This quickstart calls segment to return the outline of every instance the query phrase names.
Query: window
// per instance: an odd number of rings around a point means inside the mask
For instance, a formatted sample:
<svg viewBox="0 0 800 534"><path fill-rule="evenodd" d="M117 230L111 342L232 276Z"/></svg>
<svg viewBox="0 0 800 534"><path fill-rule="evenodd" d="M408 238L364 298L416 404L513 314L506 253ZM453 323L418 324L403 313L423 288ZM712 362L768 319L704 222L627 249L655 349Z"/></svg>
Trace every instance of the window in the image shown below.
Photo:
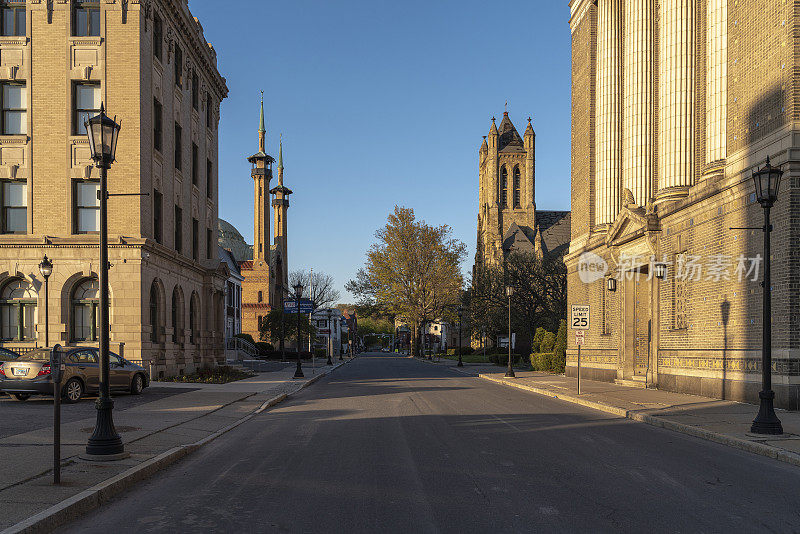
<svg viewBox="0 0 800 534"><path fill-rule="evenodd" d="M213 102L210 93L206 92L206 124L207 128L211 128L213 119L212 114L212 108Z"/></svg>
<svg viewBox="0 0 800 534"><path fill-rule="evenodd" d="M159 294L158 289L155 282L152 283L150 293L150 301L149 305L150 311L150 318L151 332L150 341L157 344L159 340L159 306L158 308Z"/></svg>
<svg viewBox="0 0 800 534"><path fill-rule="evenodd" d="M154 29L153 36L153 51L154 55L159 61L163 61L163 24L161 19L158 14L154 14L153 29Z"/></svg>
<svg viewBox="0 0 800 534"><path fill-rule="evenodd" d="M97 341L98 322L99 281L95 278L85 280L76 286L72 296L72 342Z"/></svg>
<svg viewBox="0 0 800 534"><path fill-rule="evenodd" d="M174 165L175 169L180 170L182 169L182 128L176 121L174 133L175 137L174 158Z"/></svg>
<svg viewBox="0 0 800 534"><path fill-rule="evenodd" d="M263 293L262 291L258 291L257 300L258 304L259 303L263 302Z"/></svg>
<svg viewBox="0 0 800 534"><path fill-rule="evenodd" d="M206 235L206 244L207 252L206 259L212 259L213 241L213 234L211 229L207 228Z"/></svg>
<svg viewBox="0 0 800 534"><path fill-rule="evenodd" d="M687 312L688 304L688 277L685 275L688 261L687 253L685 251L675 255L674 265L675 265L673 281L673 329L688 329L688 316Z"/></svg>
<svg viewBox="0 0 800 534"><path fill-rule="evenodd" d="M175 250L180 253L182 250L182 209L176 204L174 214L174 238Z"/></svg>
<svg viewBox="0 0 800 534"><path fill-rule="evenodd" d="M192 218L192 257L195 261L199 261L199 220Z"/></svg>
<svg viewBox="0 0 800 534"><path fill-rule="evenodd" d="M182 342L183 332L183 302L178 287L173 290L172 299L172 322L173 330L172 339L173 343L178 343Z"/></svg>
<svg viewBox="0 0 800 534"><path fill-rule="evenodd" d="M513 198L514 208L521 208L521 201L520 184L521 180L519 167L515 167L513 174Z"/></svg>
<svg viewBox="0 0 800 534"><path fill-rule="evenodd" d="M27 183L20 181L3 181L1 193L2 195L2 233L13 234L23 234L27 232Z"/></svg>
<svg viewBox="0 0 800 534"><path fill-rule="evenodd" d="M161 103L156 99L154 99L154 112L153 116L154 132L154 149L160 152L162 151L163 141L163 125L162 121L163 109Z"/></svg>
<svg viewBox="0 0 800 534"><path fill-rule="evenodd" d="M20 84L2 83L2 131L3 135L20 135L27 134L27 93L25 84Z"/></svg>
<svg viewBox="0 0 800 534"><path fill-rule="evenodd" d="M24 0L7 1L3 6L0 15L2 19L1 23L3 36L26 36L26 10Z"/></svg>
<svg viewBox="0 0 800 534"><path fill-rule="evenodd" d="M501 187L500 204L501 206L506 207L507 205L507 171L504 165L501 170L501 178L500 189Z"/></svg>
<svg viewBox="0 0 800 534"><path fill-rule="evenodd" d="M75 135L87 135L86 122L92 117L99 114L101 105L101 93L99 84L88 84L80 83L75 85L74 100L74 110L75 110L73 131Z"/></svg>
<svg viewBox="0 0 800 534"><path fill-rule="evenodd" d="M180 47L176 41L175 45L174 60L174 71L175 83L178 88L183 88L183 60L182 51Z"/></svg>
<svg viewBox="0 0 800 534"><path fill-rule="evenodd" d="M207 177L206 190L207 198L212 199L212 191L213 165L211 160L207 160L207 174L206 172Z"/></svg>
<svg viewBox="0 0 800 534"><path fill-rule="evenodd" d="M87 181L75 181L75 223L76 233L86 233L99 232L99 200L98 196L99 186L99 181Z"/></svg>
<svg viewBox="0 0 800 534"><path fill-rule="evenodd" d="M36 339L35 326L37 322L37 303L38 295L30 283L22 279L14 278L5 285L0 293L0 327L3 341L30 341Z"/></svg>
<svg viewBox="0 0 800 534"><path fill-rule="evenodd" d="M198 160L199 154L198 156L199 151L198 146L194 143L192 143L192 167L191 171L192 179L192 184L196 186L198 185L199 170L198 168L199 164Z"/></svg>
<svg viewBox="0 0 800 534"><path fill-rule="evenodd" d="M194 69L192 72L192 105L194 110L199 110L199 79L197 74Z"/></svg>
<svg viewBox="0 0 800 534"><path fill-rule="evenodd" d="M158 191L154 189L153 202L153 222L154 238L158 243L162 243L163 221L163 195Z"/></svg>
<svg viewBox="0 0 800 534"><path fill-rule="evenodd" d="M199 326L199 319L198 315L199 311L199 300L196 293L193 294L190 300L190 344L197 345L197 333Z"/></svg>
<svg viewBox="0 0 800 534"><path fill-rule="evenodd" d="M87 36L100 36L100 4L99 0L73 0L74 17L73 18L73 34L80 37Z"/></svg>

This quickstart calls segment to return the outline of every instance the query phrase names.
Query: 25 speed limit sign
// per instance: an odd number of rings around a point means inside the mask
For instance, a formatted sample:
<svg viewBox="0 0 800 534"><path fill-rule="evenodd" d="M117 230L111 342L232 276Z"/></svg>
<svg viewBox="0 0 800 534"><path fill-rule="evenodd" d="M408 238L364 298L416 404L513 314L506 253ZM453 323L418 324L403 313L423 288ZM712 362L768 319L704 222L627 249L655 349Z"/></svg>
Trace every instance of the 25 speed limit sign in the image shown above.
<svg viewBox="0 0 800 534"><path fill-rule="evenodd" d="M575 330L588 330L590 323L590 307L587 305L571 305L571 328Z"/></svg>

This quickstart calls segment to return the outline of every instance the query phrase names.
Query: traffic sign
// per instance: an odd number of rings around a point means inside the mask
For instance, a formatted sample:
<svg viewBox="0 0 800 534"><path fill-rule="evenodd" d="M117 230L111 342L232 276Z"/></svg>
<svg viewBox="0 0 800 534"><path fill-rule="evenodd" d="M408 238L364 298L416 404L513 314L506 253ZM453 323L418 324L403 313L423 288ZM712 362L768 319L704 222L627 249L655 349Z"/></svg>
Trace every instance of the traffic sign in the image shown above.
<svg viewBox="0 0 800 534"><path fill-rule="evenodd" d="M585 331L583 330L576 330L575 333L575 338L576 344L577 346L581 346L585 344Z"/></svg>
<svg viewBox="0 0 800 534"><path fill-rule="evenodd" d="M590 323L590 305L571 305L571 328L575 330L588 330Z"/></svg>
<svg viewBox="0 0 800 534"><path fill-rule="evenodd" d="M300 304L300 313L305 314L313 312L313 305L310 299L300 299L299 306ZM298 304L296 300L286 300L284 303L284 311L287 313L297 313L297 304Z"/></svg>

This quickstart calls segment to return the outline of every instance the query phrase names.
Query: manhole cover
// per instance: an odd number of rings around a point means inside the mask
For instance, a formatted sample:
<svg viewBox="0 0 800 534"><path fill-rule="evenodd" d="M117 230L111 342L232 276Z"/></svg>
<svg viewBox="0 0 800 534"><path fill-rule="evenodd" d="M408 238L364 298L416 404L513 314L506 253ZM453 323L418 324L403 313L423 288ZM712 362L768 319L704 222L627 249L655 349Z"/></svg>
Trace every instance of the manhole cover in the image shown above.
<svg viewBox="0 0 800 534"><path fill-rule="evenodd" d="M138 431L142 428L128 426L114 426L118 433L124 433ZM91 433L94 431L94 427L89 427L87 428L82 428L81 431L85 433Z"/></svg>

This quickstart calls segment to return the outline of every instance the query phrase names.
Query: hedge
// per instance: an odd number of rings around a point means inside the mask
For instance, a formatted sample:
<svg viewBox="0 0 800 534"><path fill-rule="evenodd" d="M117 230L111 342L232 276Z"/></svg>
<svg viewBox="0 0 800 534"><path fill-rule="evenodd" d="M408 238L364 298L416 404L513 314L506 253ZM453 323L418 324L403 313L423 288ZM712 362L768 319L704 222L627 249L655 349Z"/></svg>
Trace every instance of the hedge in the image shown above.
<svg viewBox="0 0 800 534"><path fill-rule="evenodd" d="M474 349L470 347L462 347L461 350L461 355L465 355L472 354L474 353ZM447 351L447 355L458 355L458 349L456 348L448 348Z"/></svg>

